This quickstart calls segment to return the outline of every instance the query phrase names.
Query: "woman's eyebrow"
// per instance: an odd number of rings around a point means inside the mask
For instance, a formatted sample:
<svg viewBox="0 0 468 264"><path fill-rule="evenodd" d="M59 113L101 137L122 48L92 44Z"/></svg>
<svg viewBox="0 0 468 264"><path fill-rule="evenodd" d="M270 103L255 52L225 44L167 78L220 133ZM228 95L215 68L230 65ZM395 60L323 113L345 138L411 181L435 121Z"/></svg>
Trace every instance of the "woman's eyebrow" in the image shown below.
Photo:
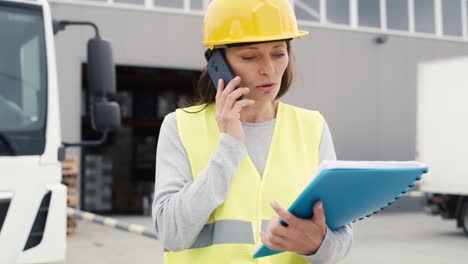
<svg viewBox="0 0 468 264"><path fill-rule="evenodd" d="M258 50L260 48L253 46L248 46L240 48L243 50L250 49ZM282 47L286 47L286 45L280 44L278 45L276 45L272 47L273 49Z"/></svg>
<svg viewBox="0 0 468 264"><path fill-rule="evenodd" d="M276 45L272 48L285 47L287 46L283 44L278 44L280 45Z"/></svg>
<svg viewBox="0 0 468 264"><path fill-rule="evenodd" d="M250 46L251 47L248 46L246 47L242 47L241 50L250 49L258 49L258 47Z"/></svg>

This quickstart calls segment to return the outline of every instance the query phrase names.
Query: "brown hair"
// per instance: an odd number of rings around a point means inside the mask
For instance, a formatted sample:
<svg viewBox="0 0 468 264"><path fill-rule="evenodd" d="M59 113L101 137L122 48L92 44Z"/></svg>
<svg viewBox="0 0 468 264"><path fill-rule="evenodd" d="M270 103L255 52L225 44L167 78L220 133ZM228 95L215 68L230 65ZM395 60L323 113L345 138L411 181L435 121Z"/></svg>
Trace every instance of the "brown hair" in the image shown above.
<svg viewBox="0 0 468 264"><path fill-rule="evenodd" d="M178 107L185 107L201 105L205 104L208 105L215 102L216 90L208 74L207 67L205 66L202 71L196 87L196 94L193 102L184 102L182 106ZM293 78L293 56L290 47L290 40L286 40L288 56L289 56L289 61L281 80L280 89L275 99L278 99L285 95L289 91ZM212 51L208 49L205 53L207 61L211 55ZM241 45L254 44L252 43L246 43L242 44L235 44L236 46ZM229 45L228 47L235 46L233 45Z"/></svg>

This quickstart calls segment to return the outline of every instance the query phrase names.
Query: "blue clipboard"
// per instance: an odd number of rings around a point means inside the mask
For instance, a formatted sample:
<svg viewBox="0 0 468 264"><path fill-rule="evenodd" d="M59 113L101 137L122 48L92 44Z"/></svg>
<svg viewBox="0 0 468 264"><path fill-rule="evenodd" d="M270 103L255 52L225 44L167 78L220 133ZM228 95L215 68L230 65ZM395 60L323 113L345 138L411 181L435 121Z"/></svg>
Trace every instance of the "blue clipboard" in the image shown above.
<svg viewBox="0 0 468 264"><path fill-rule="evenodd" d="M327 225L332 230L339 228L356 221L363 219L379 212L391 204L410 189L416 181L420 180L423 174L428 172L428 167L419 163L421 165L416 167L390 168L327 168L319 171L319 173L309 185L303 191L288 209L292 214L300 218L307 219L311 218L313 205L316 201L321 200L323 204ZM272 250L261 244L253 254L253 258L258 258L281 253L282 251Z"/></svg>

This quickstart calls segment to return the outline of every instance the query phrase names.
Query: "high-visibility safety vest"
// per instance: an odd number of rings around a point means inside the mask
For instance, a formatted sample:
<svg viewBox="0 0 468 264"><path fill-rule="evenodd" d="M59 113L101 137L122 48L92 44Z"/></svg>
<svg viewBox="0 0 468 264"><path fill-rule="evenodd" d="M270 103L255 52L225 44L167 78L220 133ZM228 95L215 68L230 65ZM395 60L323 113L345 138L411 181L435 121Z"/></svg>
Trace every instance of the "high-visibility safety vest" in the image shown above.
<svg viewBox="0 0 468 264"><path fill-rule="evenodd" d="M318 166L318 153L323 125L323 119L319 112L299 108L279 102L277 110L276 121L268 156L263 175L259 175L254 165L248 156L241 160L236 174L233 179L224 202L213 211L208 221L201 231L193 245L188 249L176 252L166 251L164 255L166 264L183 264L187 263L214 264L232 264L263 263L267 264L307 263L299 254L288 252L258 259L252 259L252 254L256 247L261 241L259 234L261 230L266 230L269 220L276 215L269 203L274 200L284 207L289 207L311 179ZM220 132L215 116L215 105L211 104L203 110L197 113L185 113L203 109L199 105L176 111L177 122L180 139L186 151L190 162L193 179L206 167L212 155L216 150L220 136Z"/></svg>

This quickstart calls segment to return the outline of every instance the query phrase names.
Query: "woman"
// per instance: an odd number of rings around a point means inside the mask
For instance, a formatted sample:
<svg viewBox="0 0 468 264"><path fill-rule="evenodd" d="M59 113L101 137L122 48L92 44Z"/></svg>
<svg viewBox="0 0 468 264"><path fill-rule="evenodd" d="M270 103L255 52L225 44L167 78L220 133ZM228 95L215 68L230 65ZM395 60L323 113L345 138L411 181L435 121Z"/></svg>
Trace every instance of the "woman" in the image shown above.
<svg viewBox="0 0 468 264"><path fill-rule="evenodd" d="M351 225L336 230L327 229L322 202L317 202L312 209L315 217L308 219L298 219L282 207L289 206L310 180L321 160L336 159L333 145L328 127L320 113L303 109L282 103L278 99L288 91L292 78L290 51L290 39L303 36L308 33L298 30L294 14L287 0L213 0L209 6L204 22L204 45L209 46L208 55L213 48L220 48L236 77L225 85L221 79L216 90L204 70L199 83L200 103L167 115L161 127L157 151L155 193L153 212L157 234L165 249L165 263L334 263L345 257L350 249L352 237ZM287 252L255 260L251 257L256 245L262 243L270 248ZM279 218L288 223L287 228L279 224Z"/></svg>

